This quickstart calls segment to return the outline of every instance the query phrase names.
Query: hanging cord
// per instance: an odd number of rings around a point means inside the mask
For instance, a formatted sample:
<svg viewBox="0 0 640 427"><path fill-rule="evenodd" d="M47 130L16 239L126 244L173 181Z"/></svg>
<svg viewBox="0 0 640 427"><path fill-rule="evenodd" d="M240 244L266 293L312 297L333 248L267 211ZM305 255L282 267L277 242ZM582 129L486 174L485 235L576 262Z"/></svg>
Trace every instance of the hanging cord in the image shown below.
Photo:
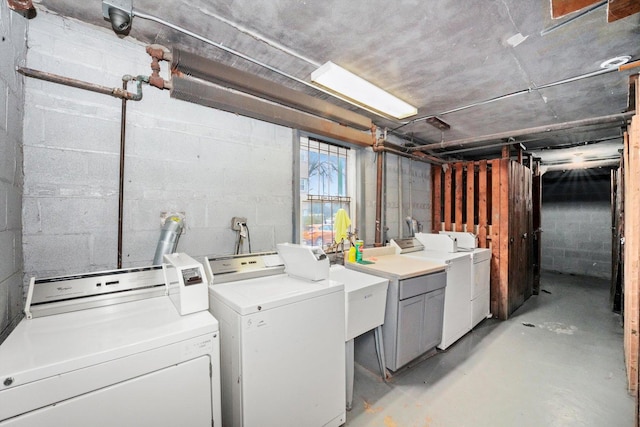
<svg viewBox="0 0 640 427"><path fill-rule="evenodd" d="M240 254L244 245L243 239L246 238L248 243L249 253L252 253L250 233L249 228L246 223L241 224L241 229L236 231L236 238L235 255Z"/></svg>
<svg viewBox="0 0 640 427"><path fill-rule="evenodd" d="M251 242L249 227L246 224L245 226L247 234L247 239L249 251L249 253L252 253Z"/></svg>

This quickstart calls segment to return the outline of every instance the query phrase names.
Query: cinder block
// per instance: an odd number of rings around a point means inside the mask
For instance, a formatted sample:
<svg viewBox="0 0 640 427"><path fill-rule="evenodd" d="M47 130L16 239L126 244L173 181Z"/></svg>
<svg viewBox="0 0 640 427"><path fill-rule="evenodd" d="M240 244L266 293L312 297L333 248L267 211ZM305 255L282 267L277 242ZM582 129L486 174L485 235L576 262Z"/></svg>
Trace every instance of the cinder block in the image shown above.
<svg viewBox="0 0 640 427"><path fill-rule="evenodd" d="M0 246L3 252L1 257L0 255L0 281L4 281L17 271L19 270L19 264L16 264L16 252L15 248L16 240L16 231L12 230L6 230L4 231L0 231Z"/></svg>
<svg viewBox="0 0 640 427"><path fill-rule="evenodd" d="M64 272L59 274L72 274L86 271L90 263L90 256L88 234L76 234L72 235L32 235L24 236L23 243L24 258L25 262L24 268L26 276L40 276L41 272L51 271Z"/></svg>

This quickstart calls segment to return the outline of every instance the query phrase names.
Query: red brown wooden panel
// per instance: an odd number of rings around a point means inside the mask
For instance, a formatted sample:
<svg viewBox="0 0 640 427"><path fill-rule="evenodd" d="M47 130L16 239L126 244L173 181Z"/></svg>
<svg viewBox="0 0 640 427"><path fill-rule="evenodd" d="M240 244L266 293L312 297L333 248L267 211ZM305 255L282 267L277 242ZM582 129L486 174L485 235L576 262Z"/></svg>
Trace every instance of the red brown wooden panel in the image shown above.
<svg viewBox="0 0 640 427"><path fill-rule="evenodd" d="M624 155L625 159L624 169L625 173L624 182L624 235L625 239L624 254L624 333L625 361L627 368L629 391L634 394L638 391L638 363L640 315L640 271L639 267L640 251L640 183L637 177L640 172L640 115L635 115L632 120L628 135L625 135Z"/></svg>
<svg viewBox="0 0 640 427"><path fill-rule="evenodd" d="M487 229L488 225L487 218L488 207L487 202L487 160L479 161L478 184L478 233L479 247L486 248L488 247L487 238Z"/></svg>
<svg viewBox="0 0 640 427"><path fill-rule="evenodd" d="M444 198L443 196L444 204L444 216L443 220L444 224L444 230L451 231L452 223L452 174L451 165L447 165L449 166L445 169L444 180Z"/></svg>
<svg viewBox="0 0 640 427"><path fill-rule="evenodd" d="M501 223L500 218L500 175L501 165L500 160L493 160L489 162L491 169L491 180L490 184L492 189L491 230L491 238L490 247L492 251L490 279L491 311L493 315L502 318L500 309L502 296L501 295L500 258L501 245L500 244L500 227Z"/></svg>
<svg viewBox="0 0 640 427"><path fill-rule="evenodd" d="M626 17L636 13L640 12L640 1L636 0L608 0L607 22L611 23L615 21Z"/></svg>
<svg viewBox="0 0 640 427"><path fill-rule="evenodd" d="M477 205L475 197L476 196L475 189L475 167L474 162L468 162L464 165L466 165L466 231L468 232L475 233L475 209Z"/></svg>
<svg viewBox="0 0 640 427"><path fill-rule="evenodd" d="M454 165L455 171L455 220L454 218L455 226L455 231L463 231L463 193L464 189L463 184L463 163L459 162Z"/></svg>
<svg viewBox="0 0 640 427"><path fill-rule="evenodd" d="M498 180L498 190L499 194L493 197L498 197L499 201L498 205L494 205L494 210L499 211L498 218L500 232L498 238L500 248L499 267L499 288L500 286L498 305L498 317L503 320L507 320L509 313L508 309L509 305L509 214L510 207L509 198L509 165L510 161L507 157L500 160L500 168Z"/></svg>
<svg viewBox="0 0 640 427"><path fill-rule="evenodd" d="M594 4L601 0L551 0L551 14L553 19L559 18L568 14L579 10L590 5Z"/></svg>

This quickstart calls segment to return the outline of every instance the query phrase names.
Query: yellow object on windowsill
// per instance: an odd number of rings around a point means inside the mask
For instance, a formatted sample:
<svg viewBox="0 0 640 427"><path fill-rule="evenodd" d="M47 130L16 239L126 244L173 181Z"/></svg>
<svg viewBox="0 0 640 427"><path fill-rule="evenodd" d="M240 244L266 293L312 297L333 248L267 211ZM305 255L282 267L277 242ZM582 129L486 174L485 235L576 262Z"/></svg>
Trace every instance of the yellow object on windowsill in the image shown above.
<svg viewBox="0 0 640 427"><path fill-rule="evenodd" d="M351 225L351 221L344 209L340 208L336 213L334 221L334 232L335 234L334 239L336 244L340 244L343 240L347 240L348 236L347 229Z"/></svg>

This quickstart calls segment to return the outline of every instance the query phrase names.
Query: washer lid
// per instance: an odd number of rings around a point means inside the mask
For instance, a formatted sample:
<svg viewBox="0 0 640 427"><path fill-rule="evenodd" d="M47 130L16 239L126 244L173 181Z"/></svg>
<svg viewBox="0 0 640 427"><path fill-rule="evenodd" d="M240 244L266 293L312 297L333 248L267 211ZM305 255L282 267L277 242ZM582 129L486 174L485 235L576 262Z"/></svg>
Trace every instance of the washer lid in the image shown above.
<svg viewBox="0 0 640 427"><path fill-rule="evenodd" d="M245 315L267 310L335 292L344 292L344 287L342 283L331 280L310 281L291 277L286 274L257 278L209 286L209 295L220 300L240 315Z"/></svg>
<svg viewBox="0 0 640 427"><path fill-rule="evenodd" d="M180 316L168 296L161 296L142 300L31 319L24 318L0 346L0 379L13 378L12 384L5 386L0 381L0 391L53 376L175 343L206 334L215 334L218 330L218 321L207 311Z"/></svg>

